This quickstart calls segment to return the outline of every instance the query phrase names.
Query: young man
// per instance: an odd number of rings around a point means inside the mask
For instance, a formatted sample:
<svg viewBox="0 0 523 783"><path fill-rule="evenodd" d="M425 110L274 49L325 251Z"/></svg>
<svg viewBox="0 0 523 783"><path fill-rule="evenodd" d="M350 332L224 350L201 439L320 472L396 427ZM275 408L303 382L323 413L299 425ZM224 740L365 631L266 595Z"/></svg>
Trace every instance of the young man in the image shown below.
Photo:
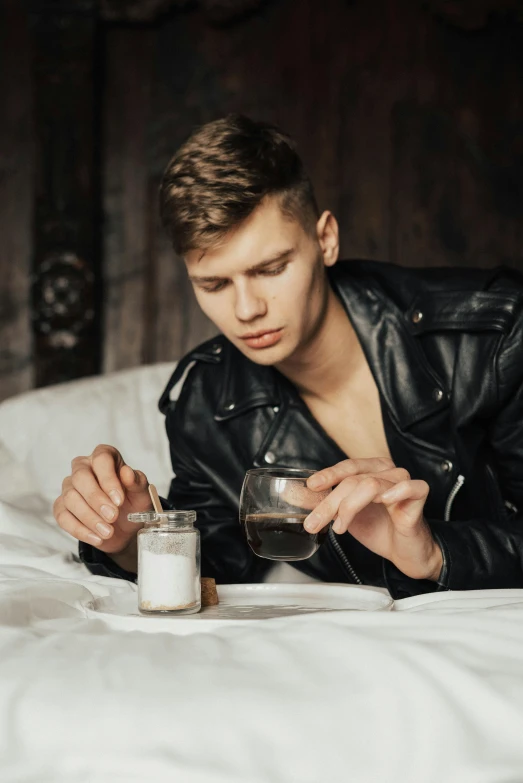
<svg viewBox="0 0 523 783"><path fill-rule="evenodd" d="M182 256L200 306L222 333L181 360L159 403L166 418L174 475L168 500L172 507L197 510L202 540L202 573L223 582L260 581L271 563L252 554L238 522L239 495L246 469L265 465L298 466L320 470L309 482L312 488L335 488L307 519L307 528L317 530L335 520L326 542L313 557L294 566L324 581L351 581L388 586L394 598L441 589L523 587L523 465L523 282L510 270L407 269L375 262L338 261L338 225L331 211L318 212L313 191L293 142L278 130L237 115L205 125L192 136L169 163L161 188L161 213L177 253ZM81 558L93 572L134 579L136 570L136 529L125 520L128 513L150 508L146 476L126 465L123 456L112 446L98 446L90 456L75 458L54 509L57 522L80 541ZM183 381L178 401L171 400L171 390Z"/></svg>

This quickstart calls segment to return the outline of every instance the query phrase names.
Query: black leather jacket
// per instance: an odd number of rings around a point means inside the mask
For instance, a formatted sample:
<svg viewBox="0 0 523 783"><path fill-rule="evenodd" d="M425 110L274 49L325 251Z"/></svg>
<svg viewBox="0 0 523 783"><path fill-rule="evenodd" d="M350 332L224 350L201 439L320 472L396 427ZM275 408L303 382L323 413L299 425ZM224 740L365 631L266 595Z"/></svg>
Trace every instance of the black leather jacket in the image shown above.
<svg viewBox="0 0 523 783"><path fill-rule="evenodd" d="M358 543L349 533L337 537L331 530L326 542L312 558L292 564L320 580L354 582L354 571L363 584L386 585L395 598L443 589L523 587L523 513L523 446L523 279L512 270L410 269L369 261L340 262L328 272L332 286L341 300L358 335L379 390L386 437L395 465L407 468L413 478L425 479L431 487L425 510L434 535L443 548L445 564L440 583L411 579ZM192 351L179 364L161 398L159 407L165 414L174 474L168 500L173 507L197 510L202 540L202 573L225 583L260 581L271 563L252 555L238 522L239 495L246 469L269 464L320 469L350 456L346 456L312 416L293 385L273 368L255 365L221 336ZM95 573L134 578L92 547L81 545L81 557ZM170 401L171 389L187 374L178 401Z"/></svg>

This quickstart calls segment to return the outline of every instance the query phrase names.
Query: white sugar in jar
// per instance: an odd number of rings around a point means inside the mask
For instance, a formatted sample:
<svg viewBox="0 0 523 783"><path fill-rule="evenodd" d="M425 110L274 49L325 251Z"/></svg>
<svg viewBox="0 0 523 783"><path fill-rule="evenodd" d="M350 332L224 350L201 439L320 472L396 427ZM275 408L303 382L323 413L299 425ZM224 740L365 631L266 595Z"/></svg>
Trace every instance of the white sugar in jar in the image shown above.
<svg viewBox="0 0 523 783"><path fill-rule="evenodd" d="M145 525L138 533L138 608L141 613L184 614L199 612L201 605L200 566L200 533L194 526L197 514L193 511L167 511L162 513L151 512L129 515L130 521L139 522Z"/></svg>

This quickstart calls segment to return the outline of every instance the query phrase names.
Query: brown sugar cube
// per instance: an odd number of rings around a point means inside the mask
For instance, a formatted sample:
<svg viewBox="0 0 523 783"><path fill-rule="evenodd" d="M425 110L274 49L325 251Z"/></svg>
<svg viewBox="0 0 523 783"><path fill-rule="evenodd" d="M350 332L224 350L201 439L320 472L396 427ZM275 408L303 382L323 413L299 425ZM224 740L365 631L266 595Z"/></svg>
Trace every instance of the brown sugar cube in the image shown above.
<svg viewBox="0 0 523 783"><path fill-rule="evenodd" d="M202 607L218 605L219 601L215 579L213 578L201 578L201 605Z"/></svg>

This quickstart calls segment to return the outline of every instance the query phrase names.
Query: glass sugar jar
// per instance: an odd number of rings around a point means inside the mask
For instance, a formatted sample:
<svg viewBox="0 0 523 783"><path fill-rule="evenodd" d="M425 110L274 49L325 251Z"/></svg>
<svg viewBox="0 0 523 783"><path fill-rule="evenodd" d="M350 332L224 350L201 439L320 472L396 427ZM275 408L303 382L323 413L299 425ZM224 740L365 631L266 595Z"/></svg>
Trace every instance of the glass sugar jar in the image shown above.
<svg viewBox="0 0 523 783"><path fill-rule="evenodd" d="M146 614L187 614L201 611L200 564L200 533L194 526L196 511L176 511L150 512L128 515L129 521L145 525L138 531L138 607L140 612Z"/></svg>

